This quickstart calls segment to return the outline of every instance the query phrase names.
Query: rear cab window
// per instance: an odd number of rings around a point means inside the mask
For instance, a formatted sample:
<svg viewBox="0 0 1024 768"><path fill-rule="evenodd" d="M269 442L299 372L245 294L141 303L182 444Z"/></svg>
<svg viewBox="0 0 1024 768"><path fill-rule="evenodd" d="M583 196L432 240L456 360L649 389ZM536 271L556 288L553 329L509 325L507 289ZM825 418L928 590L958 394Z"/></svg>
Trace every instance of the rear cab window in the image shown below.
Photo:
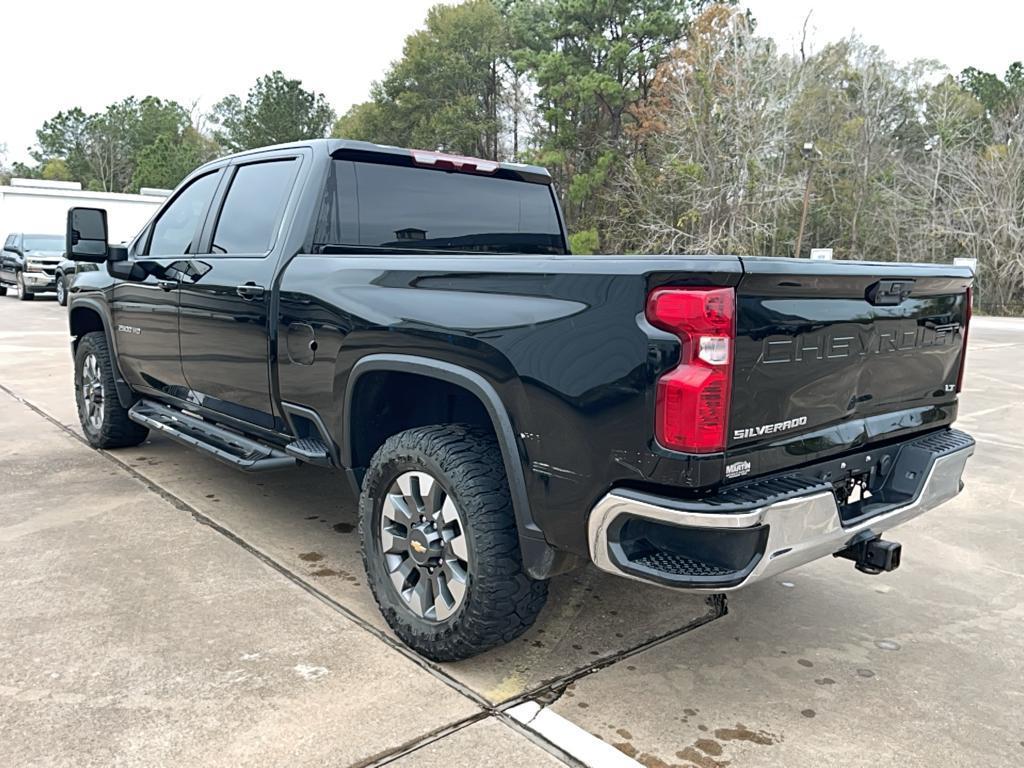
<svg viewBox="0 0 1024 768"><path fill-rule="evenodd" d="M263 255L272 248L298 167L297 159L292 157L271 160L242 165L236 171L222 205L211 245L211 253L216 254Z"/></svg>
<svg viewBox="0 0 1024 768"><path fill-rule="evenodd" d="M540 254L564 254L567 250L550 185L488 175L445 171L421 167L335 159L314 239L316 247L360 246L372 249Z"/></svg>

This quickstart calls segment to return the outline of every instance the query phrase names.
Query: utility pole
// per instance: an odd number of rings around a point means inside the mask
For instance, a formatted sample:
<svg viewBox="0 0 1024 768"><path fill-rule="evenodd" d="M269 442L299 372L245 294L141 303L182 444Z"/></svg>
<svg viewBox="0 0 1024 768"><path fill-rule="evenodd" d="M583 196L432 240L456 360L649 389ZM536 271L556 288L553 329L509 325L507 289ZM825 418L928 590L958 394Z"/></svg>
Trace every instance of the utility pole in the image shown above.
<svg viewBox="0 0 1024 768"><path fill-rule="evenodd" d="M805 229L807 215L809 204L809 198L812 178L813 160L822 155L814 146L813 142L805 142L801 149L801 154L807 164L807 167L802 212L796 243L794 257L800 257L803 237Z"/></svg>

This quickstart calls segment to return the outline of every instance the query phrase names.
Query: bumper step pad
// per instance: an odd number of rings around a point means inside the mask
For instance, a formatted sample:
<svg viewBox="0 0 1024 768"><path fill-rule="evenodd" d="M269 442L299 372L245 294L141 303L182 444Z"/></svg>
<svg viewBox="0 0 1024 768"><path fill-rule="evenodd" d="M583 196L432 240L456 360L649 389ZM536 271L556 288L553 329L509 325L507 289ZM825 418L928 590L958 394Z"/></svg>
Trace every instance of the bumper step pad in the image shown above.
<svg viewBox="0 0 1024 768"><path fill-rule="evenodd" d="M727 488L714 496L697 499L675 499L626 488L612 490L593 507L587 528L592 560L602 570L668 586L701 591L724 591L738 588L819 558L845 551L857 542L880 540L881 533L955 497L962 487L961 477L975 440L960 430L944 429L908 441L823 462L804 469ZM857 503L839 503L835 489L845 478L833 471L840 466L859 467L864 475L869 467L875 480L870 497Z"/></svg>

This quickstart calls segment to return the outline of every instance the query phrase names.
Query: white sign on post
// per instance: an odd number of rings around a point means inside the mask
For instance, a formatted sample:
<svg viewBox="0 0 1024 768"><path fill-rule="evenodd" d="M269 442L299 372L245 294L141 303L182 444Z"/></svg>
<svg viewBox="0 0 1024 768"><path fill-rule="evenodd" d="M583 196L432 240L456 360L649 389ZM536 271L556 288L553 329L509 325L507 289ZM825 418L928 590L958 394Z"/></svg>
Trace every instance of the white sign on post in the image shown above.
<svg viewBox="0 0 1024 768"><path fill-rule="evenodd" d="M812 248L810 251L810 260L833 260L833 248Z"/></svg>

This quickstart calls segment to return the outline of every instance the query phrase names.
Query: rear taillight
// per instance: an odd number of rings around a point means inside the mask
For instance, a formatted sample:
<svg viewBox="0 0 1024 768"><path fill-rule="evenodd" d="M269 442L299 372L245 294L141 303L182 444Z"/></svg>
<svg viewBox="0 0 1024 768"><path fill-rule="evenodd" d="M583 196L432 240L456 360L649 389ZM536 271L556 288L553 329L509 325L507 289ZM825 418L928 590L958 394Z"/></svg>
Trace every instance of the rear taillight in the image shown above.
<svg viewBox="0 0 1024 768"><path fill-rule="evenodd" d="M963 381L967 349L967 343L969 326L972 314L972 288L968 287L966 291L965 302L964 322L962 332L962 344L959 370L958 375L956 389L958 393L962 390Z"/></svg>
<svg viewBox="0 0 1024 768"><path fill-rule="evenodd" d="M652 292L647 300L646 317L651 324L678 336L682 345L679 364L657 381L655 431L657 441L666 448L693 453L709 453L725 450L732 378L733 348L735 333L735 297L733 288L659 288Z"/></svg>

